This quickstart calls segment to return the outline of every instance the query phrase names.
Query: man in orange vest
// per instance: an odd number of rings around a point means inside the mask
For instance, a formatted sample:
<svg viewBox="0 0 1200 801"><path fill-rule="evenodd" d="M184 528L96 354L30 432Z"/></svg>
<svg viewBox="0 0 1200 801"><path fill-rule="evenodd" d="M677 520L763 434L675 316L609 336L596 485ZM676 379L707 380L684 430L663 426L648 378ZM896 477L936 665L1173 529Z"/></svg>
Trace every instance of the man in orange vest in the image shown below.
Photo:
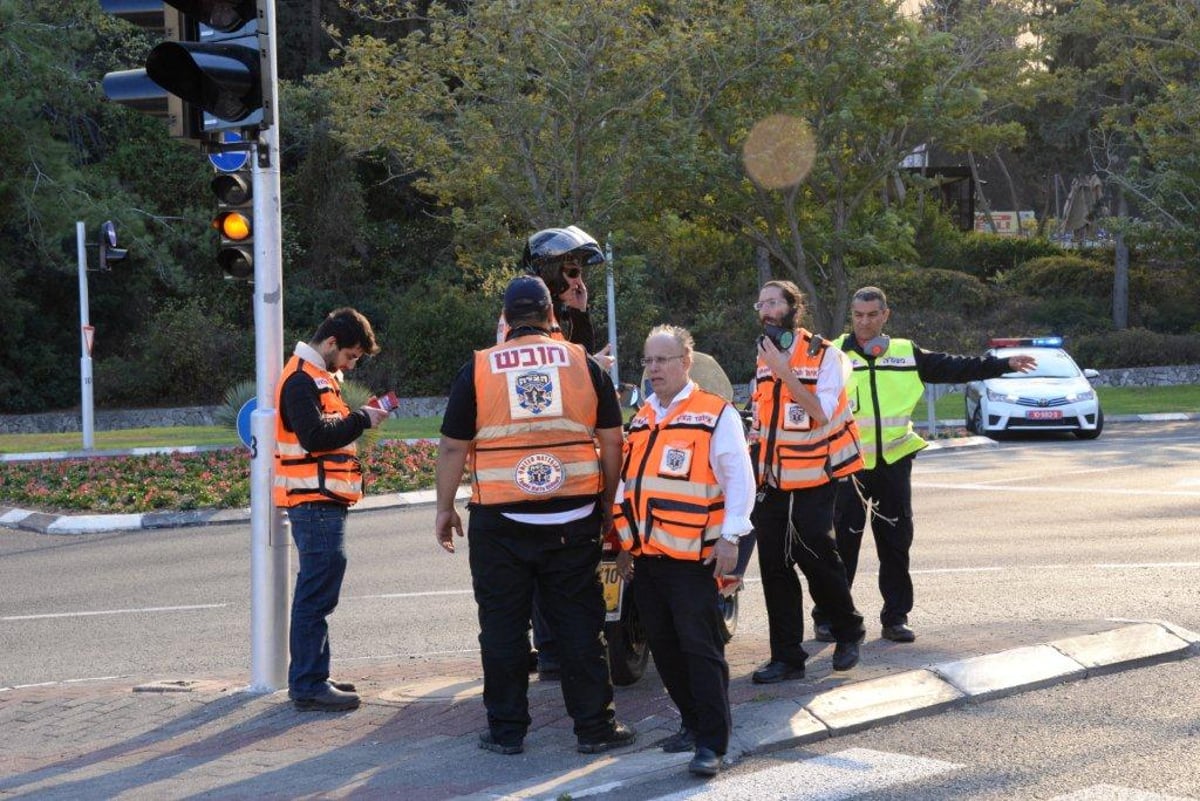
<svg viewBox="0 0 1200 801"><path fill-rule="evenodd" d="M343 545L347 509L362 498L362 474L355 443L365 430L381 424L389 412L368 405L352 412L342 398L340 382L343 370L353 369L367 355L380 351L370 324L364 316L352 308L342 308L330 313L317 329L310 343L298 342L279 380L276 403L275 505L286 508L292 535L300 558L291 611L290 636L289 695L299 709L345 710L358 707L360 700L351 683L331 682L327 618L337 605L347 562Z"/></svg>
<svg viewBox="0 0 1200 801"><path fill-rule="evenodd" d="M620 472L622 416L610 378L579 345L551 338L551 295L541 279L523 275L510 282L504 296L504 313L509 329L506 342L475 353L453 381L443 421L436 475L437 512L434 533L440 545L451 554L464 531L453 501L465 467L469 465L472 489L468 535L470 565L478 611L488 729L480 734L480 747L498 754L519 754L531 720L528 710L528 630L535 587L542 601L542 611L559 641L564 703L573 720L578 752L597 753L633 743L637 732L615 720L612 686L602 632L606 609L597 571L601 555L601 536L612 524L612 502Z"/></svg>
<svg viewBox="0 0 1200 801"><path fill-rule="evenodd" d="M840 351L796 324L803 311L803 295L793 282L774 280L764 283L755 306L765 333L759 337L755 388L753 393L754 421L750 434L759 490L752 520L756 531L761 578L768 617L771 659L751 675L754 683L771 683L804 677L807 654L803 647L802 589L794 568L798 566L806 578L814 604L826 614L837 643L831 660L834 671L850 670L859 662L859 643L866 633L851 596L846 571L836 545L833 522L836 481L862 468L857 432L845 389L845 361Z"/></svg>
<svg viewBox="0 0 1200 801"><path fill-rule="evenodd" d="M653 391L630 424L617 500L617 529L622 543L616 566L628 581L660 678L681 715L681 730L661 743L667 753L695 750L688 771L701 776L716 776L727 751L732 724L728 692L729 674L719 607L717 579L730 574L737 565L740 539L751 531L750 515L754 504L754 478L739 414L725 399L700 389L690 378L695 344L687 330L666 325L654 328L645 340L643 364Z"/></svg>
<svg viewBox="0 0 1200 801"><path fill-rule="evenodd" d="M553 300L551 323L551 337L579 344L607 371L612 367L611 343L595 354L595 335L588 308L588 290L584 278L585 268L602 264L605 259L603 251L593 237L575 225L565 227L541 229L528 237L522 256L521 267L527 275L541 278L550 290ZM535 590L532 618L533 647L531 651L531 670L536 669L540 680L556 680L560 678L561 664L553 632L541 612L539 601ZM497 327L497 343L504 343L508 337L509 327L502 312Z"/></svg>

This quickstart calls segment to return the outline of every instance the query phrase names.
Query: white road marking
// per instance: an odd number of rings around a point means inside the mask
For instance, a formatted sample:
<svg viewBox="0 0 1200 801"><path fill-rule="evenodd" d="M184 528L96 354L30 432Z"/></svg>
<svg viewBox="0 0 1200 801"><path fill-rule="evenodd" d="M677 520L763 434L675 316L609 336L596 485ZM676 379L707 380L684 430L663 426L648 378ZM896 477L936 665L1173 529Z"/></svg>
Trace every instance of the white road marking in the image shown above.
<svg viewBox="0 0 1200 801"><path fill-rule="evenodd" d="M1053 797L1050 801L1189 801L1186 797L1171 796L1128 788L1105 784L1100 784L1067 794Z"/></svg>
<svg viewBox="0 0 1200 801"><path fill-rule="evenodd" d="M0 617L0 622L47 619L53 619L112 615L188 611L225 608L229 604L213 604L119 609L21 615Z"/></svg>
<svg viewBox="0 0 1200 801"><path fill-rule="evenodd" d="M995 492L1019 492L1049 494L1092 494L1109 496L1116 495L1167 497L1200 497L1200 491L1174 490L1145 490L1126 488L1100 487L1071 487L1051 486L1017 487L994 484L971 483L965 484L926 482L913 482L913 488L926 489L961 490Z"/></svg>
<svg viewBox="0 0 1200 801"><path fill-rule="evenodd" d="M702 786L656 797L646 801L725 801L730 798L773 799L780 801L837 801L940 775L960 769L962 765L936 760L859 748L853 748L797 762L777 764L767 769L712 779Z"/></svg>

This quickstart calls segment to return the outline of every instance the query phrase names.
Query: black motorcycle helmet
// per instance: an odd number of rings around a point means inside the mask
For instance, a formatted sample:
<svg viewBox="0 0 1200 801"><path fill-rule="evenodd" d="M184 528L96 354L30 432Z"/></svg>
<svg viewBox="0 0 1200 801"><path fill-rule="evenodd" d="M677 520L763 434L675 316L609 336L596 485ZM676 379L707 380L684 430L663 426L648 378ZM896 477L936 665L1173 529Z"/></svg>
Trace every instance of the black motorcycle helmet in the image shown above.
<svg viewBox="0 0 1200 801"><path fill-rule="evenodd" d="M557 299L568 287L562 275L561 264L570 257L578 257L586 267L604 263L604 254L594 238L576 226L569 226L565 228L550 228L539 231L528 237L521 263L522 269L529 274L541 277L549 288L553 298Z"/></svg>

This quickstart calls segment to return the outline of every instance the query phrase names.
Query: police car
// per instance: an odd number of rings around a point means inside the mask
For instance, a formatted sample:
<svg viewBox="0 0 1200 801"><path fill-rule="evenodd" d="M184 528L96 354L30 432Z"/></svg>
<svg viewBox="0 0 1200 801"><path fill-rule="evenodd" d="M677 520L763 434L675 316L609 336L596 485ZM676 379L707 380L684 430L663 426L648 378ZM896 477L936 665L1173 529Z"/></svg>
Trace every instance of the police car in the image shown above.
<svg viewBox="0 0 1200 801"><path fill-rule="evenodd" d="M1037 368L1028 373L1012 372L997 378L967 383L965 393L965 417L968 430L973 433L993 436L1004 432L1071 431L1080 439L1095 439L1101 435L1104 419L1097 395L1089 380L1100 375L1095 369L1081 370L1062 347L1063 337L991 339L987 354L1006 359L1015 354L1029 354L1037 360Z"/></svg>

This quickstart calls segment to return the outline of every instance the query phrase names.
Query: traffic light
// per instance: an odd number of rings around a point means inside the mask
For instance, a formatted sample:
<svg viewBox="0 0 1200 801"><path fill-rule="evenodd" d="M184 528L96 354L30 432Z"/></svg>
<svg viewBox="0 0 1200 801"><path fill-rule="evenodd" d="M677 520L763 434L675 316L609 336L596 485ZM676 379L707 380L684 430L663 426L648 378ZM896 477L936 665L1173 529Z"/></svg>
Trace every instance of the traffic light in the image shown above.
<svg viewBox="0 0 1200 801"><path fill-rule="evenodd" d="M110 271L112 263L123 261L128 257L128 251L117 247L117 235L115 225L112 221L105 221L98 227L99 261L99 271Z"/></svg>
<svg viewBox="0 0 1200 801"><path fill-rule="evenodd" d="M172 98L179 104L180 125L172 125L172 135L203 139L214 132L240 128L260 128L270 124L271 117L265 113L273 81L265 36L259 37L259 0L171 0L167 3L144 0L100 0L103 9L147 29L162 30L166 40L151 49L143 69L106 74L103 88L109 99L152 113L162 104L168 107Z"/></svg>
<svg viewBox="0 0 1200 801"><path fill-rule="evenodd" d="M218 262L227 278L237 280L253 279L254 271L253 221L253 195L251 170L244 168L234 172L221 172L214 177L211 187L218 200L218 212L212 223L219 236Z"/></svg>

